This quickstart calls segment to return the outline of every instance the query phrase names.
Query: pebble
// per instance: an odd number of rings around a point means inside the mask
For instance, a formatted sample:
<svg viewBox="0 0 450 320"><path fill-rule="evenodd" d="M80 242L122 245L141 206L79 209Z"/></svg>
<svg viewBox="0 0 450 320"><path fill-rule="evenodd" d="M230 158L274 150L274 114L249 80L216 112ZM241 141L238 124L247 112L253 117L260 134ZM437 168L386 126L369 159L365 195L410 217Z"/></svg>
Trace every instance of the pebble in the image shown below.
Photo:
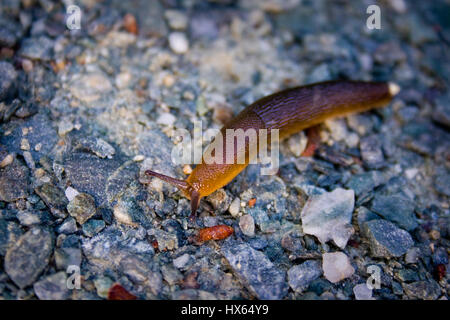
<svg viewBox="0 0 450 320"><path fill-rule="evenodd" d="M31 229L19 238L17 242L7 250L4 263L5 271L12 280L19 288L23 288L33 283L37 278L41 272L45 269L49 262L50 256L53 250L53 242L51 234L47 231L38 227Z"/></svg>
<svg viewBox="0 0 450 320"><path fill-rule="evenodd" d="M0 218L0 256L4 256L9 248L15 244L23 233L22 229L17 223L10 221L5 220Z"/></svg>
<svg viewBox="0 0 450 320"><path fill-rule="evenodd" d="M240 202L241 202L239 198L235 198L231 203L228 209L229 213L234 217L237 217L239 215L240 211Z"/></svg>
<svg viewBox="0 0 450 320"><path fill-rule="evenodd" d="M71 187L67 187L65 191L65 194L68 200L71 201L80 193L75 189Z"/></svg>
<svg viewBox="0 0 450 320"><path fill-rule="evenodd" d="M392 221L400 227L408 231L414 230L418 225L417 219L415 218L414 211L415 205L412 201L402 196L397 195L393 195L385 196L378 193L372 201L371 210L375 212L386 219Z"/></svg>
<svg viewBox="0 0 450 320"><path fill-rule="evenodd" d="M403 283L403 289L407 295L414 299L427 300L437 300L441 293L441 290L437 282L433 280L427 280L429 281L422 280L424 281L418 281L411 283Z"/></svg>
<svg viewBox="0 0 450 320"><path fill-rule="evenodd" d="M65 272L61 271L61 272L56 273L46 277L38 282L34 283L33 288L36 295L40 300L63 300L67 299L70 293L67 284L67 277Z"/></svg>
<svg viewBox="0 0 450 320"><path fill-rule="evenodd" d="M179 269L183 269L189 262L191 258L189 254L187 253L186 253L182 255L173 260L173 263L175 267Z"/></svg>
<svg viewBox="0 0 450 320"><path fill-rule="evenodd" d="M406 253L414 244L414 242L410 234L406 231L399 228L394 224L388 221L381 219L366 222L364 225L364 233L368 238L370 245L371 252L374 257L399 257Z"/></svg>
<svg viewBox="0 0 450 320"><path fill-rule="evenodd" d="M366 283L362 283L357 285L356 284L353 288L353 292L356 300L374 300L374 298L372 296L372 289L369 288Z"/></svg>
<svg viewBox="0 0 450 320"><path fill-rule="evenodd" d="M255 225L253 217L250 215L243 215L239 220L239 226L243 234L247 235L245 236L253 237L255 234Z"/></svg>
<svg viewBox="0 0 450 320"><path fill-rule="evenodd" d="M214 209L218 214L222 214L227 211L231 203L231 199L225 191L225 190L221 188L214 192L205 199L212 205Z"/></svg>
<svg viewBox="0 0 450 320"><path fill-rule="evenodd" d="M16 159L8 165L0 169L0 200L2 201L11 202L20 199L28 197L29 182L29 169Z"/></svg>
<svg viewBox="0 0 450 320"><path fill-rule="evenodd" d="M295 134L288 139L288 143L289 149L296 157L298 157L302 154L305 149L307 145L308 140L305 133L302 131L299 133Z"/></svg>
<svg viewBox="0 0 450 320"><path fill-rule="evenodd" d="M258 299L277 300L281 299L287 294L288 288L286 281L286 275L273 264L263 253L252 248L248 244L242 243L238 244L228 243L228 245L222 247L222 253L227 260L234 272L245 281L248 286L248 289L256 295Z"/></svg>
<svg viewBox="0 0 450 320"><path fill-rule="evenodd" d="M385 165L384 156L381 147L381 139L377 136L373 135L368 137L362 138L360 142L360 147L361 155L362 159L369 169L379 169Z"/></svg>
<svg viewBox="0 0 450 320"><path fill-rule="evenodd" d="M88 237L92 237L96 235L102 230L106 227L105 222L102 220L91 219L82 225L83 234Z"/></svg>
<svg viewBox="0 0 450 320"><path fill-rule="evenodd" d="M322 267L319 261L309 260L301 264L291 267L288 271L288 281L291 288L296 292L301 293L308 288L310 283L318 278L322 275Z"/></svg>
<svg viewBox="0 0 450 320"><path fill-rule="evenodd" d="M91 195L84 193L80 193L74 197L72 201L69 202L67 206L67 210L71 216L75 218L78 223L82 225L96 213L95 201Z"/></svg>
<svg viewBox="0 0 450 320"><path fill-rule="evenodd" d="M183 54L187 52L189 48L189 43L187 38L185 34L181 32L173 32L169 35L168 42L169 40L169 45L171 49L174 53L181 54Z"/></svg>
<svg viewBox="0 0 450 320"><path fill-rule="evenodd" d="M101 276L94 279L94 283L96 290L98 296L102 298L107 299L109 290L113 285L114 281L108 277L104 276Z"/></svg>
<svg viewBox="0 0 450 320"><path fill-rule="evenodd" d="M173 126L176 120L176 117L170 113L168 112L160 115L157 120L157 123L161 125L169 126Z"/></svg>
<svg viewBox="0 0 450 320"><path fill-rule="evenodd" d="M64 218L68 215L65 210L68 202L66 197L64 193L60 188L49 182L35 188L35 191L39 196L51 210L51 211L55 216Z"/></svg>
<svg viewBox="0 0 450 320"><path fill-rule="evenodd" d="M54 41L49 38L45 36L42 36L34 38L28 38L23 41L20 48L19 53L21 56L27 58L31 60L35 60L50 61L53 57Z"/></svg>
<svg viewBox="0 0 450 320"><path fill-rule="evenodd" d="M15 93L16 89L16 80L18 75L14 67L9 63L5 61L0 61L0 101L4 101L8 98L11 98Z"/></svg>
<svg viewBox="0 0 450 320"><path fill-rule="evenodd" d="M58 248L55 250L54 257L57 269L60 270L67 271L68 267L80 267L81 265L82 260L82 256L81 249L79 248L64 247L62 248Z"/></svg>
<svg viewBox="0 0 450 320"><path fill-rule="evenodd" d="M168 21L169 27L174 30L184 30L187 28L188 24L188 19L184 12L182 12L178 10L166 10L165 12L165 16Z"/></svg>
<svg viewBox="0 0 450 320"><path fill-rule="evenodd" d="M354 207L355 198L353 190L346 190L341 188L337 188L331 192L327 192L320 195L310 197L303 208L301 214L302 225L304 233L316 236L323 245L328 241L332 240L341 248L345 248L348 240L354 231L351 225L351 220Z"/></svg>
<svg viewBox="0 0 450 320"><path fill-rule="evenodd" d="M355 270L351 264L349 259L347 255L342 252L334 252L332 253L324 253L322 257L323 259L322 266L324 275L326 279L333 283L336 283L342 280L350 277L354 274Z"/></svg>

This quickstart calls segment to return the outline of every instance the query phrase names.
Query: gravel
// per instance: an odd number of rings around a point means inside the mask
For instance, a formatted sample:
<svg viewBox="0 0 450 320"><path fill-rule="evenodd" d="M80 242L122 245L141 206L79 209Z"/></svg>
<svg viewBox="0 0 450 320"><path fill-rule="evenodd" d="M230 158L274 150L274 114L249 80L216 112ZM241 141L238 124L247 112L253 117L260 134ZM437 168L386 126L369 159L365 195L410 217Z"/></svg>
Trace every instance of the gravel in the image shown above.
<svg viewBox="0 0 450 320"><path fill-rule="evenodd" d="M382 13L382 30L365 29L367 3L312 1L216 1L197 2L132 0L132 4L117 0L103 1L80 1L82 16L81 30L66 30L64 3L44 1L3 1L0 5L0 257L0 299L106 299L108 290L116 282L139 299L343 299L449 299L449 162L450 157L448 59L445 54L450 36L447 19L448 3L443 0L423 2L387 1L378 3ZM231 182L202 200L195 223L189 220L190 203L174 186L143 174L148 169L184 180L194 167L171 162L177 128L193 132L197 121L202 122L202 131L219 128L249 104L278 90L329 79L347 79L396 82L402 90L387 107L331 120L316 128L320 142L308 131L295 134L280 144L280 165L276 176L261 175L260 166L249 166ZM228 239L197 244L193 240L201 228L222 224L233 227L234 232ZM78 267L84 283L80 290L67 290L63 284ZM369 291L365 284L377 276L368 271L369 265L379 267L381 288ZM312 147L317 147L312 156L300 156Z"/></svg>

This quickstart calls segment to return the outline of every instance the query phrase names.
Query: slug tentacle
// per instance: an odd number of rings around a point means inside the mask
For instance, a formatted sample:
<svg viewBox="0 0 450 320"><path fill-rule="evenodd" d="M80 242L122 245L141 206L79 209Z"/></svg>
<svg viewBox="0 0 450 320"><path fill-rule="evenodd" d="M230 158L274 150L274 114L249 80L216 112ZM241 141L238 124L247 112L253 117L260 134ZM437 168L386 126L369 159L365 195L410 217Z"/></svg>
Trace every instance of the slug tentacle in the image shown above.
<svg viewBox="0 0 450 320"><path fill-rule="evenodd" d="M156 177L171 184L175 186L181 190L186 194L189 190L189 185L186 181L178 179L168 176L149 170L145 170L145 174L151 176Z"/></svg>

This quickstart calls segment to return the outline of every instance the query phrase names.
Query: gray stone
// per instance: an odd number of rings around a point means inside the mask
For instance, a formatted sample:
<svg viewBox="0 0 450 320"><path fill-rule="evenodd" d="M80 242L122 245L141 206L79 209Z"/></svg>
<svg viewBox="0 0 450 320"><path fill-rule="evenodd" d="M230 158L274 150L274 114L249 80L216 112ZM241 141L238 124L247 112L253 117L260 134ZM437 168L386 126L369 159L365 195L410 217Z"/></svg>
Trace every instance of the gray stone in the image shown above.
<svg viewBox="0 0 450 320"><path fill-rule="evenodd" d="M399 257L406 253L415 243L408 232L399 228L392 223L382 219L369 221L364 224L364 234L368 237L370 244L371 252L374 257Z"/></svg>
<svg viewBox="0 0 450 320"><path fill-rule="evenodd" d="M323 256L322 266L324 275L326 279L333 283L336 283L353 275L355 271L353 267L350 263L350 261L348 257L345 253L341 252L332 252L328 253L324 253Z"/></svg>
<svg viewBox="0 0 450 320"><path fill-rule="evenodd" d="M26 166L22 165L20 161L15 158L12 163L4 168L0 168L0 200L2 201L11 202L28 196L29 182L29 170Z"/></svg>
<svg viewBox="0 0 450 320"><path fill-rule="evenodd" d="M318 278L322 275L322 269L321 265L319 261L309 260L299 265L296 265L289 269L287 275L288 273L288 281L291 288L295 291L300 293L306 289L312 281Z"/></svg>
<svg viewBox="0 0 450 320"><path fill-rule="evenodd" d="M0 256L4 256L6 253L8 248L9 248L17 242L20 237L23 233L22 229L20 227L17 223L11 221L7 221L3 219L0 219Z"/></svg>
<svg viewBox="0 0 450 320"><path fill-rule="evenodd" d="M372 296L372 289L369 288L366 283L363 283L356 285L353 287L353 291L356 300L374 300Z"/></svg>
<svg viewBox="0 0 450 320"><path fill-rule="evenodd" d="M87 237L92 237L99 233L99 232L105 228L105 222L102 220L91 219L84 224L83 224L82 228L84 235L89 236Z"/></svg>
<svg viewBox="0 0 450 320"><path fill-rule="evenodd" d="M68 266L75 266L80 267L82 259L82 255L81 250L80 248L76 248L64 247L62 248L57 248L55 251L54 256L56 265L58 270L67 271Z"/></svg>
<svg viewBox="0 0 450 320"><path fill-rule="evenodd" d="M86 137L83 138L77 141L78 143L76 146L76 148L87 150L91 152L101 158L107 158L111 159L114 155L115 153L115 149L108 143L104 140L100 138Z"/></svg>
<svg viewBox="0 0 450 320"><path fill-rule="evenodd" d="M405 197L401 196L394 195L388 196L377 194L373 200L371 206L371 210L375 212L386 219L391 221L395 223L400 227L409 231L414 230L418 225L417 219L415 218L414 211L415 206L413 202Z"/></svg>
<svg viewBox="0 0 450 320"><path fill-rule="evenodd" d="M213 193L207 197L206 198L207 201L212 205L214 209L217 214L222 214L227 211L231 203L232 198L228 196L224 189L221 188Z"/></svg>
<svg viewBox="0 0 450 320"><path fill-rule="evenodd" d="M96 211L95 201L91 195L84 193L80 193L75 196L73 200L69 202L67 206L67 210L71 216L75 218L79 224L83 224L94 215L95 215Z"/></svg>
<svg viewBox="0 0 450 320"><path fill-rule="evenodd" d="M170 265L164 265L162 266L161 267L161 271L164 279L169 285L173 285L180 282L183 278L183 274L174 267Z"/></svg>
<svg viewBox="0 0 450 320"><path fill-rule="evenodd" d="M66 207L68 202L63 190L51 183L44 183L44 184L35 188L35 191L39 196L51 210L52 214L53 214L59 217L67 217Z"/></svg>
<svg viewBox="0 0 450 320"><path fill-rule="evenodd" d="M58 225L57 231L58 233L71 234L77 232L78 229L76 224L76 220L72 217L68 217L59 227Z"/></svg>
<svg viewBox="0 0 450 320"><path fill-rule="evenodd" d="M153 295L158 296L162 289L162 276L159 270L154 270L158 268L146 259L141 257L128 255L121 260L119 268L133 282L141 284L145 286L150 290Z"/></svg>
<svg viewBox="0 0 450 320"><path fill-rule="evenodd" d="M243 234L247 235L245 236L253 237L255 234L255 225L253 217L250 215L243 215L239 220L239 226Z"/></svg>
<svg viewBox="0 0 450 320"><path fill-rule="evenodd" d="M67 276L65 272L61 271L61 272L56 273L45 278L35 283L33 287L36 295L40 300L63 300L68 298L70 292L67 286Z"/></svg>
<svg viewBox="0 0 450 320"><path fill-rule="evenodd" d="M0 61L0 101L3 101L11 97L15 94L16 88L16 83L17 73L13 66L9 63L5 61Z"/></svg>
<svg viewBox="0 0 450 320"><path fill-rule="evenodd" d="M129 185L131 181L136 181L138 168L134 162L124 162L121 158L116 155L113 159L102 159L92 154L81 152L77 152L72 154L65 160L63 165L68 179L71 183L73 188L81 192L86 193L94 197L96 204L100 207L109 203L119 193L124 191Z"/></svg>
<svg viewBox="0 0 450 320"><path fill-rule="evenodd" d="M361 231L363 228L363 226L365 222L378 219L381 219L378 215L373 212L369 210L365 207L361 206L356 210L357 212L357 219L358 225Z"/></svg>
<svg viewBox="0 0 450 320"><path fill-rule="evenodd" d="M287 294L288 288L286 281L286 274L274 266L274 265L263 253L252 248L248 245L243 243L239 244L228 243L225 247L222 248L222 252L234 271L242 280L247 287L252 292L260 299L276 300L281 299Z"/></svg>
<svg viewBox="0 0 450 320"><path fill-rule="evenodd" d="M153 256L154 250L150 243L145 240L138 240L134 238L129 238L119 230L112 226L106 228L99 234L91 238L84 238L82 241L82 248L84 255L89 262L101 268L111 268L116 269L119 265L121 260L129 255L140 256L148 258Z"/></svg>
<svg viewBox="0 0 450 320"><path fill-rule="evenodd" d="M53 243L51 235L48 231L40 228L32 228L18 239L19 240L12 246L8 250L5 257L5 271L9 276L20 288L24 288L34 282L39 275L46 267L53 249Z"/></svg>
<svg viewBox="0 0 450 320"><path fill-rule="evenodd" d="M370 191L377 187L385 182L385 179L382 173L378 171L371 171L360 174L356 174L351 176L350 180L346 183L346 187L354 190L356 195L358 196L362 194Z"/></svg>
<svg viewBox="0 0 450 320"><path fill-rule="evenodd" d="M381 147L381 140L379 136L372 135L374 136L364 137L366 138L361 139L360 144L361 156L363 160L367 167L373 169L377 169L381 168L384 164L384 158Z"/></svg>
<svg viewBox="0 0 450 320"><path fill-rule="evenodd" d="M310 197L303 208L301 215L302 225L304 233L316 236L319 240L323 244L332 239L339 247L344 248L348 240L354 231L350 223L354 207L355 196L353 190L347 190L339 188L331 192L327 192L317 196Z"/></svg>
<svg viewBox="0 0 450 320"><path fill-rule="evenodd" d="M45 36L41 36L36 38L28 38L24 40L22 44L20 49L19 54L23 57L34 60L39 60L48 61L53 58L53 52L54 42L49 38Z"/></svg>
<svg viewBox="0 0 450 320"><path fill-rule="evenodd" d="M414 299L429 300L436 300L440 296L441 292L440 286L436 281L432 280L426 281L419 281L408 284L406 283L403 284L403 288L406 294L407 295Z"/></svg>
<svg viewBox="0 0 450 320"><path fill-rule="evenodd" d="M177 235L172 233L168 232L158 229L152 229L148 231L148 235L153 236L155 237L157 242L158 242L158 246L159 250L174 250L178 248L178 240Z"/></svg>
<svg viewBox="0 0 450 320"><path fill-rule="evenodd" d="M173 260L173 263L175 267L179 269L183 269L189 262L191 259L190 255L187 253L186 253L182 255Z"/></svg>

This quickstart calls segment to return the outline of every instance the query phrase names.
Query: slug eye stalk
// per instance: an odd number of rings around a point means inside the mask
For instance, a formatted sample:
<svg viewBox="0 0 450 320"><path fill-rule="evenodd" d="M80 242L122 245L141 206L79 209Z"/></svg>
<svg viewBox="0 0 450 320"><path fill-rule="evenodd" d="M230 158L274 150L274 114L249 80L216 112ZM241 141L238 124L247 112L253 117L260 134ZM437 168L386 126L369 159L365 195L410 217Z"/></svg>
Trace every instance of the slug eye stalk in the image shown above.
<svg viewBox="0 0 450 320"><path fill-rule="evenodd" d="M145 173L146 175L158 178L166 182L167 182L181 190L184 194L190 198L191 202L191 213L189 217L190 220L194 220L199 205L200 199L200 194L187 183L186 181L178 179L162 174L150 170L146 170Z"/></svg>

